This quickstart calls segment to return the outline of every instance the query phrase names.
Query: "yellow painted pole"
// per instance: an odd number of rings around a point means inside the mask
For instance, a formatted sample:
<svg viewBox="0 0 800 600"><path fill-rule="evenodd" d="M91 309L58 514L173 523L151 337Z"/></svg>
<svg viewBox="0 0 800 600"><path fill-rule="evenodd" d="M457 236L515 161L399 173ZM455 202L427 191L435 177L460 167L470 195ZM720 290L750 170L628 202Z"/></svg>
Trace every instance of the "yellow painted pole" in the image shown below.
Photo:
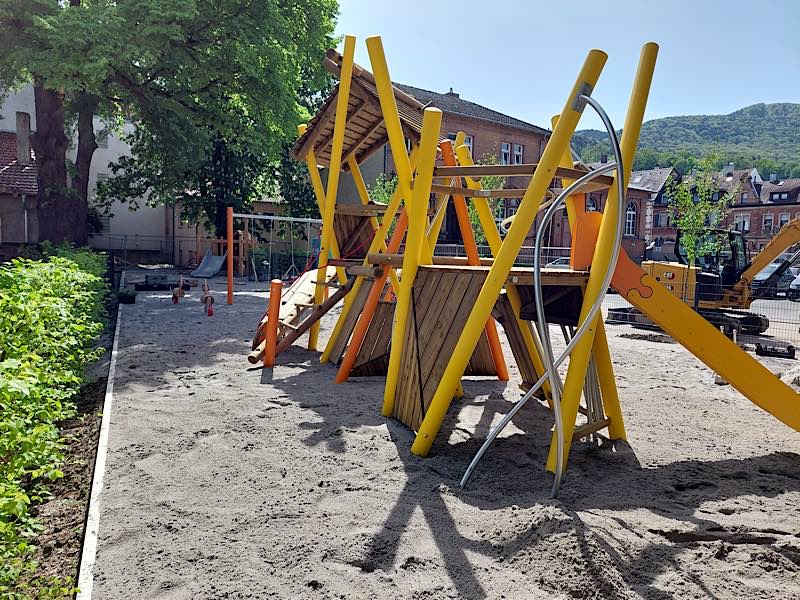
<svg viewBox="0 0 800 600"><path fill-rule="evenodd" d="M310 178L314 192L320 215L324 215L325 193L314 151L310 150L305 158ZM334 258L339 258L340 254L337 240L334 233L331 243L331 253ZM343 267L337 267L336 270L340 285L345 285L347 278L346 273ZM298 126L299 136L305 131L307 126L305 124Z"/></svg>
<svg viewBox="0 0 800 600"><path fill-rule="evenodd" d="M580 118L583 106L578 101L580 94L593 88L605 63L607 55L599 50L591 50L585 62L561 112L562 116L547 145L522 200L515 219L500 248L460 336L453 355L444 372L412 447L412 453L419 455L427 455L443 420L461 376L479 339L488 318L512 268L517 255L534 221L545 193L554 176L561 155L568 145Z"/></svg>
<svg viewBox="0 0 800 600"><path fill-rule="evenodd" d="M406 210L409 219L399 292L395 310L382 414L389 417L393 412L396 389L411 298L413 285L424 247L427 219L427 212L436 158L438 139L441 124L442 112L435 108L426 108L424 112L416 180L411 201Z"/></svg>
<svg viewBox="0 0 800 600"><path fill-rule="evenodd" d="M624 424L615 377L603 321L598 319L596 325L596 333L592 349L598 378L598 382L606 414L609 419L609 436L613 439L626 439ZM573 194L567 198L566 203L569 224L571 233L575 231L574 226L578 218L585 213L585 197L583 193ZM574 166L571 149L567 148L562 156L559 166L570 168ZM564 178L562 182L562 188L569 187L575 180ZM558 115L551 118L551 127L555 129L558 119Z"/></svg>
<svg viewBox="0 0 800 600"><path fill-rule="evenodd" d="M347 159L347 163L350 168L351 175L361 202L365 206L369 204L370 200L366 184L355 156L352 153ZM375 216L370 217L370 221L373 231L378 230L378 221ZM381 240L383 247L385 251L385 242Z"/></svg>
<svg viewBox="0 0 800 600"><path fill-rule="evenodd" d="M583 323L594 301L603 291L602 284L615 244L615 232L619 208L615 200L620 186L625 190L628 183L641 128L658 50L656 43L648 43L643 46L620 141L623 164L617 169L614 182L609 190L587 284L585 291L579 322ZM571 353L561 401L564 442L564 465L566 466L587 369L598 321L603 317L599 313L595 318L595 323L575 346ZM554 472L556 468L557 438L553 433L546 469Z"/></svg>
<svg viewBox="0 0 800 600"><path fill-rule="evenodd" d="M527 350L532 360L536 374L540 376L545 372L544 365L537 349L537 345L534 337L536 333L529 325L519 317L522 304L518 290L512 285L507 285L506 289L509 301ZM472 202L475 207L481 226L493 256L499 252L502 241L487 198L472 197ZM458 143L463 140L463 131L456 135L456 153L459 163L463 166L469 166L475 164L467 146ZM468 188L479 190L483 185L469 177L465 178ZM545 382L542 391L547 396L551 395L549 382Z"/></svg>
<svg viewBox="0 0 800 600"><path fill-rule="evenodd" d="M398 112L392 84L380 36L373 36L366 39L366 43L372 67L385 127L397 175L399 189L402 197L407 201L412 198L412 169L406 149L405 140Z"/></svg>
<svg viewBox="0 0 800 600"><path fill-rule="evenodd" d="M336 109L333 133L323 216L322 238L317 273L317 284L315 290L315 304L321 304L324 297L325 289L321 282L326 281L328 260L335 234L333 228L333 221L341 167L341 163L346 125L355 48L355 36L345 35L343 58L341 66L339 86L336 101ZM311 347L312 336L310 334L309 349L316 349L316 339L314 339L314 348Z"/></svg>
<svg viewBox="0 0 800 600"><path fill-rule="evenodd" d="M325 193L315 155L313 149L310 149L305 158L316 200L321 216L325 216ZM320 320L314 323L309 331L308 346L308 350L316 350L320 328ZM337 241L334 233L331 240L331 253L334 257L338 258L340 254ZM323 300L324 290L318 285L315 289L315 295L314 299L316 304L321 304ZM344 285L346 281L346 274L343 267L336 267L337 275L340 285ZM298 126L298 135L302 136L307 127L304 123ZM327 266L324 272L327 275ZM349 300L346 296L345 303ZM321 363L326 361L321 358ZM319 270L316 277L319 278Z"/></svg>

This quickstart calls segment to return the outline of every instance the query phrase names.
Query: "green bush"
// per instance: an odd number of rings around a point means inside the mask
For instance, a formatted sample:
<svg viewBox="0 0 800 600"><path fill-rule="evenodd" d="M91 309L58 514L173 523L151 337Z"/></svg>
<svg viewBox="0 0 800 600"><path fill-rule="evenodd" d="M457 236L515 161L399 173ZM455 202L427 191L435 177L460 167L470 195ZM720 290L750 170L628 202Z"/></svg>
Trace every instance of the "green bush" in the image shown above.
<svg viewBox="0 0 800 600"><path fill-rule="evenodd" d="M39 528L29 513L31 505L47 498L46 482L62 476L59 467L63 460L63 447L57 423L76 415L74 398L84 380L86 366L100 356L102 350L95 347L104 326L104 304L108 286L101 276L105 271L105 259L87 250L62 247L43 247L44 260L18 259L0 267L0 598L60 597L70 592L61 582L36 580L35 564L31 559L34 538Z"/></svg>

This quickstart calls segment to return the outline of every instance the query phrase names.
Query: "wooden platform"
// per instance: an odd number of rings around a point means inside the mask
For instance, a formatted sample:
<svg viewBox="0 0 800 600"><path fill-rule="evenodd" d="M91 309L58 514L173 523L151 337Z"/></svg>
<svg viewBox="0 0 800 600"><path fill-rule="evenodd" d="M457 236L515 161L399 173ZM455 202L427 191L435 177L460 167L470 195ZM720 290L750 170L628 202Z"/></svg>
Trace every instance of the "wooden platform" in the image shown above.
<svg viewBox="0 0 800 600"><path fill-rule="evenodd" d="M417 430L449 361L467 318L485 280L488 269L454 267L427 266L419 268L414 284L412 305L405 336L393 416L411 428ZM488 341L484 332L479 341L469 365L467 374L494 375L495 373Z"/></svg>

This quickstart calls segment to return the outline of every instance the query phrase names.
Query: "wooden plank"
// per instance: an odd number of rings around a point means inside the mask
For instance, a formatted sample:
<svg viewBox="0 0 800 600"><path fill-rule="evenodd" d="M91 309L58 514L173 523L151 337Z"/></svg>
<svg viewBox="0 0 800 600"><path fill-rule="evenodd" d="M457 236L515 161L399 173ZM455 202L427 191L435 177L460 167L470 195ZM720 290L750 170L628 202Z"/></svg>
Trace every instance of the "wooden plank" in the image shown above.
<svg viewBox="0 0 800 600"><path fill-rule="evenodd" d="M414 352L408 364L410 372L408 376L408 394L406 399L407 419L413 429L417 429L421 420L420 416L422 412L420 401L420 381L424 381L425 373L424 353L426 345L429 341L424 332L426 324L430 318L436 318L447 297L445 290L450 289L451 281L442 281L441 277L428 271L420 270L417 275L414 288L413 303L413 310L408 319L414 326L409 343L414 345Z"/></svg>
<svg viewBox="0 0 800 600"><path fill-rule="evenodd" d="M426 399L425 407L427 408L434 394L462 332L467 319L478 296L486 276L483 272L474 272L469 282L469 287L464 291L463 296L456 310L449 311L452 316L443 314L441 319L447 323L446 336L441 345L439 352L427 378L424 389L424 395ZM453 301L450 306L457 304Z"/></svg>
<svg viewBox="0 0 800 600"><path fill-rule="evenodd" d="M368 217L381 215L385 213L387 206L386 204L378 203L372 203L367 205L359 204L346 204L337 205L336 210L338 215L357 216L366 216Z"/></svg>
<svg viewBox="0 0 800 600"><path fill-rule="evenodd" d="M359 290L347 315L330 355L330 361L335 364L339 363L346 348L359 317L362 311L371 287L367 281L360 286Z"/></svg>
<svg viewBox="0 0 800 600"><path fill-rule="evenodd" d="M434 170L434 177L468 177L477 179L483 176L532 176L538 167L537 163L523 163L525 164L491 165L449 166L437 166ZM587 171L564 167L558 167L555 171L553 178L563 178L576 180L587 174ZM599 175L592 182L603 184L608 187L613 183L614 178L608 175Z"/></svg>
<svg viewBox="0 0 800 600"><path fill-rule="evenodd" d="M411 417L412 412L411 405L417 397L415 390L418 382L416 364L417 356L415 330L415 322L413 312L410 312L403 338L403 352L401 356L394 413L398 420L410 427L412 426ZM423 290L429 276L426 272L418 273L413 286Z"/></svg>
<svg viewBox="0 0 800 600"><path fill-rule="evenodd" d="M605 418L599 421L582 425L575 428L572 439L575 440L586 437L591 434L601 430L608 426L610 423L610 418Z"/></svg>
<svg viewBox="0 0 800 600"><path fill-rule="evenodd" d="M426 409L432 396L430 382L441 362L448 363L452 353L452 348L446 348L447 342L454 330L457 330L456 340L465 323L458 320L459 310L469 292L476 275L472 272L456 273L455 280L449 289L442 285L438 286L442 293L438 294L438 304L441 308L436 312L430 312L421 333L426 341L425 347L421 359L423 377L422 386L423 403ZM420 424L424 415L420 409L415 414L416 428ZM443 274L440 279L444 280L447 274ZM477 292L473 295L477 299Z"/></svg>
<svg viewBox="0 0 800 600"><path fill-rule="evenodd" d="M387 353L391 332L392 322L394 310L394 302L379 302L360 348L353 367L355 369Z"/></svg>

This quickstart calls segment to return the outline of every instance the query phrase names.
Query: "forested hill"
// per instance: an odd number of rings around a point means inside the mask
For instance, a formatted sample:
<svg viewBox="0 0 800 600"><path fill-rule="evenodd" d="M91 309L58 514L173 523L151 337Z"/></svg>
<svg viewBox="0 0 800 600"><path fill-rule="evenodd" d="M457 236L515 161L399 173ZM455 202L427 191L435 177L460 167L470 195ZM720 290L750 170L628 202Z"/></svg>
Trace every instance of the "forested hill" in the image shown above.
<svg viewBox="0 0 800 600"><path fill-rule="evenodd" d="M764 177L776 172L781 177L800 177L800 104L788 103L761 104L750 106L726 115L700 115L669 117L644 122L635 167L641 169L673 165L683 172L691 169L693 158L698 158L715 150L720 153L721 162L734 162L737 168L756 166ZM573 146L586 162L597 161L601 154L611 154L605 133L597 130L576 131Z"/></svg>

